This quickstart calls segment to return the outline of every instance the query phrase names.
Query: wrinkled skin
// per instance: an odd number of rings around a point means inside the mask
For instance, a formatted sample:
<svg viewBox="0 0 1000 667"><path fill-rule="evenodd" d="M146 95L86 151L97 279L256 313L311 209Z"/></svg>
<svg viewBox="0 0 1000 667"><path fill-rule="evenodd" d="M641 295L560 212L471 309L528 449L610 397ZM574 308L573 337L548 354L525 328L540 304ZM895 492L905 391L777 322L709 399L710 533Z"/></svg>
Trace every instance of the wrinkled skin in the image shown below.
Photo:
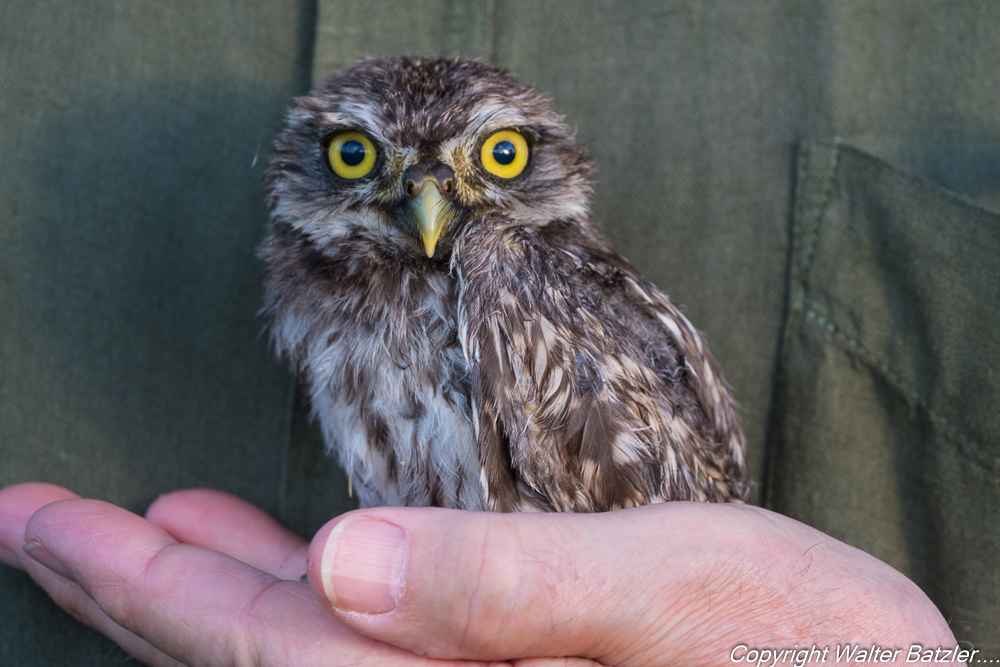
<svg viewBox="0 0 1000 667"><path fill-rule="evenodd" d="M914 584L882 562L795 521L755 507L676 502L596 515L492 514L439 509L378 508L355 511L328 523L310 545L246 502L209 489L181 491L159 498L142 518L107 503L77 498L71 491L46 484L23 484L0 490L0 561L25 571L69 613L113 639L134 656L151 665L481 664L503 660L519 665L716 665L730 662L730 653L740 642L749 646L838 645L853 641L891 647L955 645L952 633L936 608ZM379 584L380 547L402 571ZM384 535L402 535L394 552ZM359 579L350 567L368 568L368 579Z"/></svg>

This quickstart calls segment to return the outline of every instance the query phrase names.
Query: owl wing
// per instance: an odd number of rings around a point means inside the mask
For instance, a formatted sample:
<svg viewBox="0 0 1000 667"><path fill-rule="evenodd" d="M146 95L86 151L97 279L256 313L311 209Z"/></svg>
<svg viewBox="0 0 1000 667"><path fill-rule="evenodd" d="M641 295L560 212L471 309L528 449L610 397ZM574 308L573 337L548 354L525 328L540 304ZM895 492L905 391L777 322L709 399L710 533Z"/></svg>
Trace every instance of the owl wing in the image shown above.
<svg viewBox="0 0 1000 667"><path fill-rule="evenodd" d="M525 228L500 215L491 215L468 229L455 254L459 278L459 333L471 374L476 436L488 508L499 511L535 510L602 511L674 499L738 501L745 499L744 440L740 423L717 366L700 335L673 303L595 236L574 223L553 223L541 229Z"/></svg>

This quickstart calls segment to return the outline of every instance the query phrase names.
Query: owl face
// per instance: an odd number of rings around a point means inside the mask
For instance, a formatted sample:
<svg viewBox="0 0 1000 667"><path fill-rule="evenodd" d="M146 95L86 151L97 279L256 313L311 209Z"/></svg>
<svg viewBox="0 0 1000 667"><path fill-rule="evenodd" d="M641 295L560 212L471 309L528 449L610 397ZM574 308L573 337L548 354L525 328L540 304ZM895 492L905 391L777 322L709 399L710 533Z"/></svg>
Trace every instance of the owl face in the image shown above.
<svg viewBox="0 0 1000 667"><path fill-rule="evenodd" d="M590 167L582 151L575 146L572 133L541 94L516 82L504 72L480 63L452 60L404 58L363 61L337 74L291 109L265 176L268 199L274 216L302 230L318 246L333 249L347 235L375 235L407 251L446 260L456 240L487 213L499 211L527 226L543 226L556 219L587 217Z"/></svg>

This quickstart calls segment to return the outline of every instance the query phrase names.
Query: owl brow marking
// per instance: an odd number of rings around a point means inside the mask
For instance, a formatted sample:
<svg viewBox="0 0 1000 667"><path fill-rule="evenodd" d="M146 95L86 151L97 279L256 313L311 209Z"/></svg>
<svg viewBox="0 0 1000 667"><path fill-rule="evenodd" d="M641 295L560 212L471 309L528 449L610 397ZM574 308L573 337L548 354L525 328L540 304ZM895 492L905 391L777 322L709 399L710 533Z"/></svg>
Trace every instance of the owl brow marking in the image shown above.
<svg viewBox="0 0 1000 667"><path fill-rule="evenodd" d="M386 122L376 113L377 105L359 102L354 97L365 96L367 92L354 89L342 90L337 97L337 109L333 111L328 110L321 114L321 118L330 119L336 122L360 123L371 131L373 135L385 138Z"/></svg>
<svg viewBox="0 0 1000 667"><path fill-rule="evenodd" d="M494 125L499 129L503 126L510 126L529 125L533 123L521 109L511 107L510 100L491 96L486 103L482 104L473 112L468 121L468 126L478 131L488 123L495 121Z"/></svg>

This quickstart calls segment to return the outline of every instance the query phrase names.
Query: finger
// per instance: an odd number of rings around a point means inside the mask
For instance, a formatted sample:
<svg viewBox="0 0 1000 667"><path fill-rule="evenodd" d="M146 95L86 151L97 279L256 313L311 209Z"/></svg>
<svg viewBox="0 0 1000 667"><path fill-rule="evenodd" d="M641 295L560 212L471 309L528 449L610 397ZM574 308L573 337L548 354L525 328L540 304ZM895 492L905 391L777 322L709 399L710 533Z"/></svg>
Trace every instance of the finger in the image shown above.
<svg viewBox="0 0 1000 667"><path fill-rule="evenodd" d="M36 549L34 554L38 561L25 555L24 562L25 569L35 582L44 589L57 604L76 619L92 627L108 637L131 655L150 665L174 667L181 664L139 636L126 629L112 620L83 589L79 584L54 570L61 570L65 575L73 576L58 563L46 558L47 554ZM48 567L41 563L47 561Z"/></svg>
<svg viewBox="0 0 1000 667"><path fill-rule="evenodd" d="M487 659L574 656L609 664L721 664L739 642L770 642L778 638L824 642L844 641L845 634L880 643L935 636L947 642L947 626L929 626L910 635L891 621L896 610L929 606L938 624L944 621L918 588L886 565L811 528L757 507L676 502L604 514L570 515L472 513L437 509L377 508L349 513L322 528L310 547L309 581L331 611L347 624L372 637L412 650L430 647L430 656Z"/></svg>
<svg viewBox="0 0 1000 667"><path fill-rule="evenodd" d="M621 636L620 623L633 626L641 621L642 606L620 605L623 573L649 579L648 574L622 572L623 556L604 552L608 542L622 542L627 515L610 522L602 515L562 516L493 514L427 509L378 508L351 513L325 526L314 538L310 551L309 580L339 619L367 634L415 651L430 646L434 656L492 659L575 656L596 659L609 664L617 662L614 647L600 645L601 639Z"/></svg>
<svg viewBox="0 0 1000 667"><path fill-rule="evenodd" d="M23 562L25 555L22 550L24 543L24 530L31 516L41 507L49 503L78 496L67 489L46 483L24 483L0 489L0 562L24 570Z"/></svg>
<svg viewBox="0 0 1000 667"><path fill-rule="evenodd" d="M24 535L29 543L38 543L28 554L40 564L30 565L32 574L54 599L85 622L99 629L142 660L157 665L184 664L330 664L334 659L349 664L415 665L416 656L357 634L339 623L324 610L306 586L273 577L222 554L198 546L179 544L157 526L114 506L93 500L70 500L44 506L31 519Z"/></svg>
<svg viewBox="0 0 1000 667"><path fill-rule="evenodd" d="M305 573L308 542L282 526L270 516L255 506L239 498L222 492L206 489L191 489L168 494L160 497L147 509L146 518L163 529L179 542L202 546L221 552L281 579L298 579Z"/></svg>
<svg viewBox="0 0 1000 667"><path fill-rule="evenodd" d="M44 483L26 483L0 489L0 559L10 565L24 569L65 609L75 617L86 622L110 637L132 655L143 655L149 664L172 665L176 663L137 636L110 622L78 584L43 566L25 552L24 531L32 515L42 507L61 500L79 498L76 494L64 488Z"/></svg>

